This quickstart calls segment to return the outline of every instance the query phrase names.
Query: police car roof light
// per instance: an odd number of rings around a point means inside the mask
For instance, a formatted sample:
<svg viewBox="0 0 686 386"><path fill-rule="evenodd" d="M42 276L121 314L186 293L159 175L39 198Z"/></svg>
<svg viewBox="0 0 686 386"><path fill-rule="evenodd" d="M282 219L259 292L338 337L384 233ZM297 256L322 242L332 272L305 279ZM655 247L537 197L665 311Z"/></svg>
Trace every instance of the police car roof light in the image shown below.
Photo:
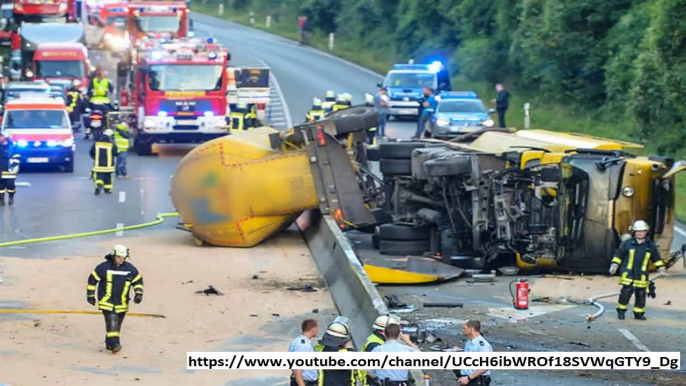
<svg viewBox="0 0 686 386"><path fill-rule="evenodd" d="M214 39L211 37L209 37L206 42L210 44L214 43Z"/></svg>
<svg viewBox="0 0 686 386"><path fill-rule="evenodd" d="M395 64L392 69L399 70L422 70L426 71L430 69L428 65L420 64Z"/></svg>
<svg viewBox="0 0 686 386"><path fill-rule="evenodd" d="M436 73L441 71L444 67L442 63L438 61L435 61L428 65L429 70Z"/></svg>
<svg viewBox="0 0 686 386"><path fill-rule="evenodd" d="M442 92L439 94L443 99L458 98L467 98L474 99L478 97L477 93L473 91L445 91L447 92Z"/></svg>

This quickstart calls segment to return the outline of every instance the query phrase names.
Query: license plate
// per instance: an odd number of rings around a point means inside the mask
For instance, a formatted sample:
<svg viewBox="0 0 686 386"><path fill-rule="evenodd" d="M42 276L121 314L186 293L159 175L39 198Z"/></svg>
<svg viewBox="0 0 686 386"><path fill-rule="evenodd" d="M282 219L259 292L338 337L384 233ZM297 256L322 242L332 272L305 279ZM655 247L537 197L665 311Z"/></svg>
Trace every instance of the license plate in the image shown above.
<svg viewBox="0 0 686 386"><path fill-rule="evenodd" d="M418 110L412 109L399 109L399 114L402 115L416 115L417 111Z"/></svg>
<svg viewBox="0 0 686 386"><path fill-rule="evenodd" d="M197 125L197 120L177 120L176 123L179 126L192 126Z"/></svg>
<svg viewBox="0 0 686 386"><path fill-rule="evenodd" d="M93 127L100 127L102 123L100 122L102 121L93 121L92 124Z"/></svg>
<svg viewBox="0 0 686 386"><path fill-rule="evenodd" d="M28 158L27 161L29 163L47 163L49 162L49 158L45 158L41 157L42 158Z"/></svg>

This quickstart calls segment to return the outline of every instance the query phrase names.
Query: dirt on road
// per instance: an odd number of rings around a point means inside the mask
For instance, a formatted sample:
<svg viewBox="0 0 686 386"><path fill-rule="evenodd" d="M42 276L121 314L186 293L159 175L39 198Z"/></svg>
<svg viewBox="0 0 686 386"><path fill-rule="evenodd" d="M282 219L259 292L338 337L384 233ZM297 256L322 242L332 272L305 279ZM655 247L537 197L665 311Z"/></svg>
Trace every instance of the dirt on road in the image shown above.
<svg viewBox="0 0 686 386"><path fill-rule="evenodd" d="M299 324L304 317L330 318L334 306L305 244L297 232L286 232L260 246L248 249L197 247L185 236L177 231L164 231L148 237L114 238L102 243L103 254L99 256L73 256L42 260L34 259L0 258L0 268L4 281L0 286L0 308L18 308L52 310L97 310L86 302L86 278L114 244L122 243L131 249L131 262L141 271L145 284L145 295L141 305L132 304L131 311L164 314L164 319L127 316L122 329L122 351L115 355L104 349L105 327L102 315L28 314L0 314L0 383L16 386L68 384L73 386L98 384L105 385L137 382L144 385L192 384L203 385L248 382L253 385L276 385L287 381L288 371L186 371L186 352L194 351L286 351L290 340L299 334ZM311 283L319 290L315 292L288 291L286 287ZM196 294L210 285L222 292L223 296Z"/></svg>

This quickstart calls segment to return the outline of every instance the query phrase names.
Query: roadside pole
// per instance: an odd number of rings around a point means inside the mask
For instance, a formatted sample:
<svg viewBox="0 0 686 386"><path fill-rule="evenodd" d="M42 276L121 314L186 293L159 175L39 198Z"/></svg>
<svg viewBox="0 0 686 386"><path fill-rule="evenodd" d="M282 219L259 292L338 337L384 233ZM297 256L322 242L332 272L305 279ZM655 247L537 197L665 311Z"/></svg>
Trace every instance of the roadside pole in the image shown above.
<svg viewBox="0 0 686 386"><path fill-rule="evenodd" d="M329 36L329 50L332 51L333 51L334 45L334 33L330 33Z"/></svg>
<svg viewBox="0 0 686 386"><path fill-rule="evenodd" d="M525 103L524 106L525 117L524 128L526 129L530 129L530 103Z"/></svg>
<svg viewBox="0 0 686 386"><path fill-rule="evenodd" d="M269 29L271 25L271 21L272 19L271 15L267 15L269 16L266 16L266 28Z"/></svg>
<svg viewBox="0 0 686 386"><path fill-rule="evenodd" d="M224 11L224 4L219 4L218 13L219 15L223 15Z"/></svg>

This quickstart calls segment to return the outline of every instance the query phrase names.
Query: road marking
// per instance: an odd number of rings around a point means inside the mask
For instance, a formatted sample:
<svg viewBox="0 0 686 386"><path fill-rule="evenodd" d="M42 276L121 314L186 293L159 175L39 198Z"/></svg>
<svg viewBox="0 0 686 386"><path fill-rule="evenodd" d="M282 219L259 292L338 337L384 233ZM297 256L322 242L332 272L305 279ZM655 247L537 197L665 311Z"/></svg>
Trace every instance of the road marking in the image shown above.
<svg viewBox="0 0 686 386"><path fill-rule="evenodd" d="M122 191L120 191L119 194L119 200L118 198L119 203L124 203L126 200L126 192Z"/></svg>
<svg viewBox="0 0 686 386"><path fill-rule="evenodd" d="M576 307L576 305L547 305L543 306L531 306L526 310L519 310L515 309L511 306L506 307L492 308L488 308L488 315L495 317L512 321L525 320L530 318L540 316L552 312L562 311L571 308Z"/></svg>
<svg viewBox="0 0 686 386"><path fill-rule="evenodd" d="M17 182L16 181L15 186L22 187L31 187L31 186L30 182Z"/></svg>
<svg viewBox="0 0 686 386"><path fill-rule="evenodd" d="M116 232L116 236L120 237L123 236L124 231L122 230L120 230ZM117 229L119 229L124 227L124 224L122 223L117 223L116 226Z"/></svg>
<svg viewBox="0 0 686 386"><path fill-rule="evenodd" d="M682 228L675 225L674 228L674 230L683 236L686 236L686 230L682 229Z"/></svg>
<svg viewBox="0 0 686 386"><path fill-rule="evenodd" d="M642 343L627 329L618 329L620 333L621 333L640 350L646 352L650 352L650 350Z"/></svg>

